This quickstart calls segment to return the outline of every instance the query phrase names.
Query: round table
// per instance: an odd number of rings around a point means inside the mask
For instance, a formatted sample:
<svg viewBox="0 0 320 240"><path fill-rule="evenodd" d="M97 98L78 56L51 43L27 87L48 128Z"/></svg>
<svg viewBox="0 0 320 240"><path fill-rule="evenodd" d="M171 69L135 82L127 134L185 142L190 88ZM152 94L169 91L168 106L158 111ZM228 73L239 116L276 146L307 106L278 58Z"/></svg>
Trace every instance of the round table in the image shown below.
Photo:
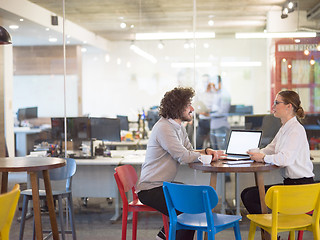
<svg viewBox="0 0 320 240"><path fill-rule="evenodd" d="M228 172L241 173L246 173L250 172L254 173L255 177L256 186L258 187L260 199L262 213L267 213L267 207L265 203L265 192L264 183L263 172L268 172L279 168L280 167L270 164L254 162L250 162L243 164L225 164L228 162L224 160L218 160L220 161L213 162L209 165L205 165L200 162L189 163L189 167L197 170L201 170L205 172L211 173L210 184L216 190L217 173L224 173ZM262 239L269 239L268 234L262 234ZM239 205L239 198L237 202ZM237 187L237 182L236 185Z"/></svg>
<svg viewBox="0 0 320 240"><path fill-rule="evenodd" d="M35 226L36 240L43 239L43 235L42 228L40 207L39 192L37 177L38 172L42 171L46 193L46 195L49 213L53 237L54 240L59 239L59 235L53 201L51 183L50 184L49 170L65 166L66 163L64 159L57 158L37 157L15 157L13 158L7 157L5 158L0 158L0 171L2 174L1 193L7 192L8 178L8 172L28 172L31 181L34 215Z"/></svg>

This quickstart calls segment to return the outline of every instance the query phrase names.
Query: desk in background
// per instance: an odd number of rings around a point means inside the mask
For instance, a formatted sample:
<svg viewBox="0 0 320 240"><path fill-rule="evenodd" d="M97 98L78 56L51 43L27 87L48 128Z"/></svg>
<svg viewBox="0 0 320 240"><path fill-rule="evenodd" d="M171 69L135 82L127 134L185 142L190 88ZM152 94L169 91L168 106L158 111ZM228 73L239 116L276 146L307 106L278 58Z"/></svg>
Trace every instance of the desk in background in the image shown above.
<svg viewBox="0 0 320 240"><path fill-rule="evenodd" d="M33 149L34 145L34 141L39 138L39 134L42 130L38 128L33 129L29 127L16 127L14 128L15 140L15 148L16 156L25 156L29 154Z"/></svg>

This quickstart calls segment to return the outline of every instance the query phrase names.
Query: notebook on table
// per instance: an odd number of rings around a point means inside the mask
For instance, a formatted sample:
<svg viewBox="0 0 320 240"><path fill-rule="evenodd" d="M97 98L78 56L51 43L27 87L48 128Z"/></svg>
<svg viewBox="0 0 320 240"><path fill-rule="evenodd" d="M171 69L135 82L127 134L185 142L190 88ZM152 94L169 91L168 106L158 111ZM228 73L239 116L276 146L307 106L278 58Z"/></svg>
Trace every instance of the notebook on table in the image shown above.
<svg viewBox="0 0 320 240"><path fill-rule="evenodd" d="M226 155L226 160L233 160L237 161L242 160L250 160L250 156L246 153L250 149L258 148L261 140L262 132L263 131L259 131L237 130L231 130L231 132L228 141L226 152L227 156Z"/></svg>

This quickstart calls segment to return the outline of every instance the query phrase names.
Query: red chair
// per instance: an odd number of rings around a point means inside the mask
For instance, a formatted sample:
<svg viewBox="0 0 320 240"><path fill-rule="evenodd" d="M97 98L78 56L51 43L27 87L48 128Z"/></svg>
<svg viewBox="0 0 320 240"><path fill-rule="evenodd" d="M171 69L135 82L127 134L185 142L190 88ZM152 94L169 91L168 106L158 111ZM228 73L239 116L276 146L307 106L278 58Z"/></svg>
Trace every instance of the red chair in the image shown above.
<svg viewBox="0 0 320 240"><path fill-rule="evenodd" d="M114 176L120 193L123 204L122 221L122 240L126 240L127 222L128 212L133 212L132 225L132 240L136 240L137 232L137 222L138 212L157 212L157 210L141 203L139 200L137 195L135 191L135 187L138 179L135 169L130 165L125 165L115 168ZM165 230L166 237L168 240L168 217L162 213L162 217ZM126 193L132 190L133 201L129 203L127 198Z"/></svg>

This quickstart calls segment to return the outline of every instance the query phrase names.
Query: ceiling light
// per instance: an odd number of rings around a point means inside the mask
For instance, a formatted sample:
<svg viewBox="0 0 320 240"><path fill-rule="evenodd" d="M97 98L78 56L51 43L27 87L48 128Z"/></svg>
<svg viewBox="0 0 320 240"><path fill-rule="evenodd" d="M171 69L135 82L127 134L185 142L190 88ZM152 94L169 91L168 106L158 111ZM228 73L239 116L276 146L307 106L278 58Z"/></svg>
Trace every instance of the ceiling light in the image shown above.
<svg viewBox="0 0 320 240"><path fill-rule="evenodd" d="M22 18L20 18L19 21L22 22L25 20Z"/></svg>
<svg viewBox="0 0 320 240"><path fill-rule="evenodd" d="M49 42L57 42L57 38L53 37L49 37Z"/></svg>
<svg viewBox="0 0 320 240"><path fill-rule="evenodd" d="M47 31L51 30L49 28L45 28L46 32Z"/></svg>
<svg viewBox="0 0 320 240"><path fill-rule="evenodd" d="M86 51L87 53L87 49L84 47L82 47L81 50L81 52L85 53Z"/></svg>
<svg viewBox="0 0 320 240"><path fill-rule="evenodd" d="M320 43L319 43L316 48L317 48L318 51L320 51Z"/></svg>
<svg viewBox="0 0 320 240"><path fill-rule="evenodd" d="M211 46L207 43L204 43L203 46L205 48L209 48Z"/></svg>
<svg viewBox="0 0 320 240"><path fill-rule="evenodd" d="M290 65L289 63L288 68L291 69L292 67L291 63Z"/></svg>
<svg viewBox="0 0 320 240"><path fill-rule="evenodd" d="M13 43L11 41L11 37L9 33L8 33L6 29L1 26L0 27L0 45L9 44Z"/></svg>
<svg viewBox="0 0 320 240"><path fill-rule="evenodd" d="M110 56L111 55L107 54L105 56L105 62L108 62L106 63L110 62Z"/></svg>
<svg viewBox="0 0 320 240"><path fill-rule="evenodd" d="M299 39L295 39L295 41L294 39L295 43L300 43L302 41Z"/></svg>
<svg viewBox="0 0 320 240"><path fill-rule="evenodd" d="M214 21L213 20L209 20L208 23L209 26L213 26L214 25Z"/></svg>
<svg viewBox="0 0 320 240"><path fill-rule="evenodd" d="M127 68L131 68L131 63L129 62L127 62L126 65Z"/></svg>
<svg viewBox="0 0 320 240"><path fill-rule="evenodd" d="M164 45L162 41L161 40L158 44L158 48L161 49L165 48L164 47Z"/></svg>
<svg viewBox="0 0 320 240"><path fill-rule="evenodd" d="M304 49L304 54L307 55L311 54L310 53L310 52L307 48L305 51Z"/></svg>
<svg viewBox="0 0 320 240"><path fill-rule="evenodd" d="M135 27L132 23L132 25L130 25L130 28L134 28Z"/></svg>
<svg viewBox="0 0 320 240"><path fill-rule="evenodd" d="M131 44L130 49L135 52L135 53L148 60L155 64L156 62L157 64L157 59L155 57L148 53L144 51L138 47L133 44Z"/></svg>
<svg viewBox="0 0 320 240"><path fill-rule="evenodd" d="M287 61L285 57L284 59L283 57L282 62L286 62Z"/></svg>
<svg viewBox="0 0 320 240"><path fill-rule="evenodd" d="M220 66L223 67L259 67L263 64L261 62L257 61L251 61L247 62L221 62Z"/></svg>
<svg viewBox="0 0 320 240"><path fill-rule="evenodd" d="M314 65L315 64L315 60L313 59L311 59L310 62L311 65Z"/></svg>
<svg viewBox="0 0 320 240"><path fill-rule="evenodd" d="M13 30L19 29L19 26L17 25L10 25L9 28Z"/></svg>
<svg viewBox="0 0 320 240"><path fill-rule="evenodd" d="M190 47L190 44L187 42L184 43L184 48L187 49L191 48Z"/></svg>
<svg viewBox="0 0 320 240"><path fill-rule="evenodd" d="M204 67L212 67L212 63L210 62L194 62L196 63L192 62L173 62L172 64L171 62L171 67L174 68L192 68L197 67L195 68Z"/></svg>
<svg viewBox="0 0 320 240"><path fill-rule="evenodd" d="M171 39L169 40L180 39L193 39L194 37L197 39L206 39L215 38L215 33L213 32L196 32L195 34L192 32L166 32L168 33L162 32L164 33L136 33L136 40L166 40Z"/></svg>
<svg viewBox="0 0 320 240"><path fill-rule="evenodd" d="M124 29L125 27L126 29L126 24L127 23L123 22L120 24L120 28Z"/></svg>
<svg viewBox="0 0 320 240"><path fill-rule="evenodd" d="M235 38L239 39L242 38L301 38L316 37L316 32L276 32L272 33L270 32L266 33L262 32L258 33L253 33L237 33L235 34Z"/></svg>

